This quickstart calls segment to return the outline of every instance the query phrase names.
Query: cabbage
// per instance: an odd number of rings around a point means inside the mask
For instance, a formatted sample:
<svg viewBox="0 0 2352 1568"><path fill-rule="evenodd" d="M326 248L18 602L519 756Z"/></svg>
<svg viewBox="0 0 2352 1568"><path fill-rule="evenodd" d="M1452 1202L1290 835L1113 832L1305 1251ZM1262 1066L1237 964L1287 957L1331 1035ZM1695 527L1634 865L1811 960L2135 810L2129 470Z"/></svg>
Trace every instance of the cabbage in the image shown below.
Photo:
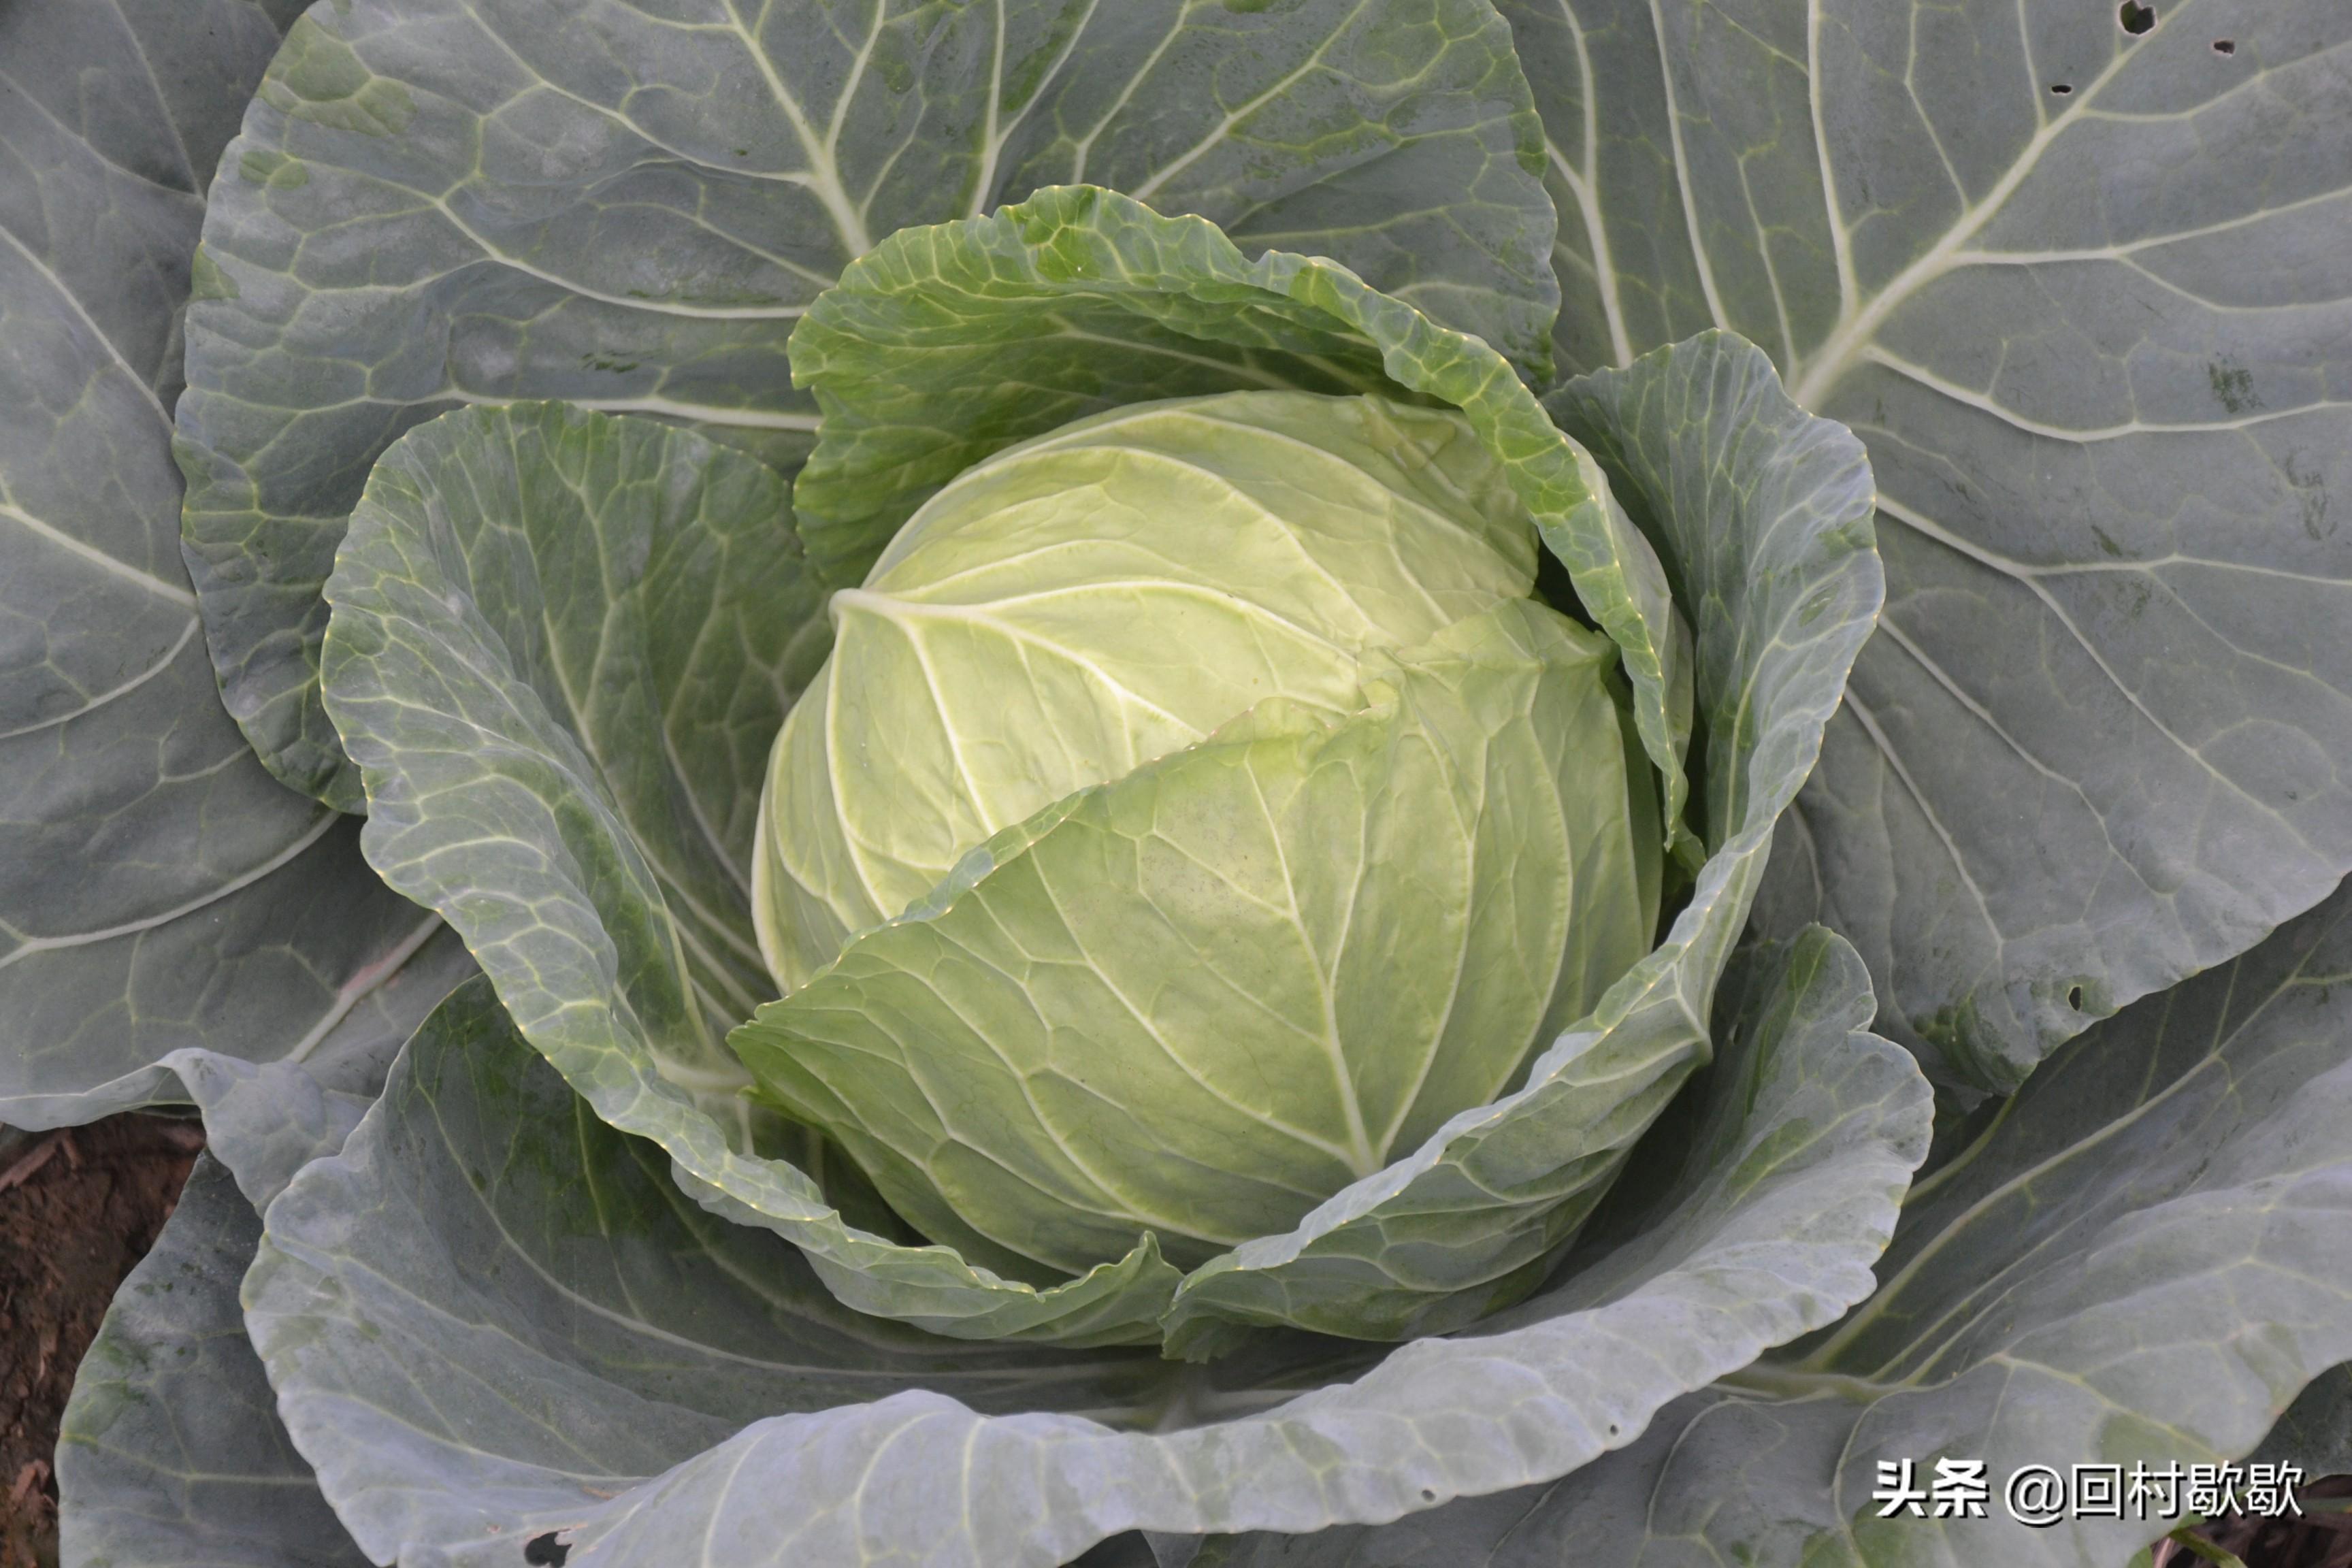
<svg viewBox="0 0 2352 1568"><path fill-rule="evenodd" d="M1660 858L1654 786L1609 689L1613 645L1532 599L1534 525L1464 418L1371 398L1253 391L1143 405L1080 421L977 464L922 507L859 586L833 595L834 652L780 732L765 788L753 905L763 951L783 995L731 1041L786 1113L831 1134L919 1229L1006 1272L1040 1279L1120 1258L1147 1232L1182 1267L1279 1228L1516 1081L1532 1051L1580 1016L1652 945Z"/></svg>

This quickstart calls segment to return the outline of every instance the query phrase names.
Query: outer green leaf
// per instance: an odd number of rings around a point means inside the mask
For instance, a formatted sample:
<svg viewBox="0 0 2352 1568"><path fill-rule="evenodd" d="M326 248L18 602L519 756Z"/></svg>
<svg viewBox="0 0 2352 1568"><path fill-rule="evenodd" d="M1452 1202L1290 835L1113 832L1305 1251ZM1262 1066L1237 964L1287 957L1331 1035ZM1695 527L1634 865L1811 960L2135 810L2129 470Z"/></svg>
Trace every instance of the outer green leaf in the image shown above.
<svg viewBox="0 0 2352 1568"><path fill-rule="evenodd" d="M1267 386L1321 392L1376 391L1457 406L1489 447L1554 552L1568 566L1584 606L1621 647L1643 742L1664 780L1666 824L1680 825L1690 703L1686 629L1678 623L1654 554L1627 521L1591 458L1550 426L1505 360L1484 342L1446 329L1328 261L1273 250L1252 262L1210 223L1162 217L1127 197L1091 187L1055 187L992 216L900 232L845 272L793 333L793 374L825 410L824 432L794 493L813 558L837 582L859 578L920 501L974 462L1017 441L1128 402Z"/></svg>
<svg viewBox="0 0 2352 1568"><path fill-rule="evenodd" d="M567 1526L642 1478L690 1459L751 1421L926 1387L984 1412L1068 1407L1118 1412L1149 1425L1174 1372L1147 1351L1055 1352L949 1341L859 1313L835 1300L801 1253L764 1227L727 1223L685 1195L661 1147L617 1131L522 1039L486 981L458 990L415 1038L380 1102L340 1156L309 1166L270 1213L273 1227L246 1287L250 1325L295 1434L345 1522L373 1555L388 1560L407 1542L478 1544L508 1568L529 1535Z"/></svg>
<svg viewBox="0 0 2352 1568"><path fill-rule="evenodd" d="M1148 1244L1082 1280L1047 1293L971 1268L941 1247L908 1248L848 1226L806 1173L751 1151L753 1121L743 1070L720 1037L768 992L747 905L754 816L766 745L825 646L820 590L803 568L781 476L751 458L676 428L555 405L464 410L414 431L378 465L329 592L337 612L325 662L330 703L370 793L367 853L391 884L444 915L465 937L525 1033L611 1123L668 1149L689 1189L723 1214L777 1229L810 1250L852 1303L971 1336L1135 1337L1163 1305L1174 1277Z"/></svg>
<svg viewBox="0 0 2352 1568"><path fill-rule="evenodd" d="M2234 954L2332 889L2352 858L2352 570L2341 498L2352 481L2352 251L2339 242L2352 212L2352 12L2320 0L2109 5L1772 0L1731 8L1691 0L1505 0L1549 134L1551 186L1561 211L1562 363L1604 365L1714 324L1739 330L1769 350L1801 405L1852 426L1871 447L1890 591L1883 630L1863 653L1765 900L1779 930L1820 916L1851 935L1872 965L1888 1027L1952 1082L2003 1089L2087 1022ZM2152 8L2154 30L2134 35L2121 22Z"/></svg>
<svg viewBox="0 0 2352 1568"><path fill-rule="evenodd" d="M81 1363L57 1449L63 1562L128 1568L357 1568L367 1561L338 1522L277 1415L273 1393L247 1336L236 1293L262 1232L259 1219L224 1166L208 1154L200 1159L155 1247L129 1276Z"/></svg>
<svg viewBox="0 0 2352 1568"><path fill-rule="evenodd" d="M1915 1187L1873 1298L1802 1357L1770 1360L1666 1409L1639 1443L1559 1483L1278 1558L1298 1563L1550 1565L1568 1549L1633 1568L1664 1564L2114 1565L2168 1527L2153 1520L2078 1518L2034 1531L2006 1518L1997 1488L2025 1463L2214 1464L2247 1454L2306 1382L2352 1351L2352 889L2345 890L2247 955L2094 1028L2045 1063L1965 1152ZM1987 1520L1877 1519L1876 1464L1910 1458L1929 1477L1937 1457L1985 1459L1997 1491Z"/></svg>
<svg viewBox="0 0 2352 1568"><path fill-rule="evenodd" d="M1365 710L1345 719L1269 702L1207 740L1076 795L994 838L913 913L853 938L832 966L760 1011L729 1042L794 1115L835 1135L917 1228L1007 1271L1077 1270L1126 1251L1146 1229L1181 1268L1293 1224L1318 1202L1412 1150L1458 1110L1486 1105L1647 949L1656 924L1654 825L1628 813L1632 791L1647 793L1605 680L1612 646L1546 607L1517 598L1461 620L1416 649L1370 665ZM1564 1141L1552 1150L1559 1229L1589 1209L1612 1163L1604 1151ZM1395 1336L1394 1322L1332 1310L1303 1324L1328 1331ZM1454 1291L1496 1281L1439 1265L1429 1271Z"/></svg>
<svg viewBox="0 0 2352 1568"><path fill-rule="evenodd" d="M1872 1007L1859 960L1819 931L1726 988L1740 1019L1675 1147L1690 1154L1627 1209L1633 1237L1472 1336L1417 1341L1350 1382L1312 1339L1205 1372L1141 1356L948 1345L841 1310L772 1236L717 1224L677 1195L657 1151L604 1127L509 1029L484 986L460 991L415 1042L393 1084L340 1156L310 1164L276 1205L247 1294L250 1319L294 1432L341 1518L374 1558L510 1567L520 1544L550 1535L578 1562L767 1564L919 1561L944 1568L1043 1568L1121 1530L1310 1529L1416 1510L1465 1491L1562 1472L1626 1437L1665 1399L1839 1313L1863 1289L1927 1134L1929 1091L1902 1050L1852 1028ZM688 1458L756 1412L765 1416Z"/></svg>
<svg viewBox="0 0 2352 1568"><path fill-rule="evenodd" d="M268 1381L246 1332L237 1293L262 1233L258 1215L309 1161L337 1152L377 1093L404 1036L348 1029L304 1061L256 1064L201 1049L174 1052L158 1065L203 1111L208 1144L154 1248L124 1282L80 1366L60 1431L58 1458L64 1561L78 1564L281 1568L363 1562L331 1512L278 1415ZM436 1001L460 974L443 963ZM440 938L465 969L472 967L446 931Z"/></svg>
<svg viewBox="0 0 2352 1568"><path fill-rule="evenodd" d="M983 0L953 5L892 0L651 7L603 0L549 12L539 0L343 0L315 7L289 35L215 183L183 418L189 554L229 707L280 777L351 809L362 795L317 698L322 583L371 464L405 427L462 402L549 397L684 420L787 467L806 447L813 405L790 390L782 352L789 327L848 261L898 227L982 212L1050 180L1093 178L1231 225L1253 246L1296 245L1333 255L1540 372L1558 289L1545 263L1554 218L1536 175L1539 131L1503 23L1484 0L1310 0L1268 7L1175 0Z"/></svg>
<svg viewBox="0 0 2352 1568"><path fill-rule="evenodd" d="M1556 223L1541 189L1541 130L1507 29L1490 7L1431 0L1314 0L1288 5L1139 0L1086 8L1084 30L998 163L1011 171L991 198L963 209L975 216L1051 185L1089 184L1126 192L1163 213L1203 216L1252 254L1274 247L1330 257L1435 321L1486 340L1533 379L1548 374L1559 291L1548 261Z"/></svg>
<svg viewBox="0 0 2352 1568"><path fill-rule="evenodd" d="M761 463L653 422L595 416L568 404L467 411L414 433L381 464L363 504L383 563L399 557L413 577L439 568L465 595L465 612L508 667L509 691L565 728L564 764L593 775L608 822L624 824L633 841L629 892L666 913L639 931L614 929L623 967L649 963L685 981L677 994L637 1004L679 1081L729 1078L729 1064L688 1044L706 1026L721 1029L745 1015L770 989L748 922L748 875L767 742L828 642L818 592L803 571L782 479ZM417 782L374 790L383 828L366 840L373 855L413 813L434 809ZM426 668L424 699L461 703L486 667L471 660L463 668ZM366 658L378 648L354 626L345 655ZM474 856L466 874L494 881L498 873ZM466 759L496 771L496 757Z"/></svg>
<svg viewBox="0 0 2352 1568"><path fill-rule="evenodd" d="M219 1114L244 1115L224 1108L239 1085L264 1082L274 1098L278 1087L310 1081L336 1093L373 1095L385 1066L417 1022L476 966L455 931L429 917L383 958L349 980L308 1038L276 1056L249 1058L226 1018L217 1026L222 1048L181 1046L88 1089L28 1093L0 1100L0 1108L16 1125L71 1125L123 1110L161 1103L194 1103L212 1121ZM305 919L329 924L341 913L335 906L306 903L277 915L291 926ZM232 943L244 931L212 931L196 951L209 965L215 943ZM225 963L201 972L215 979L250 974L242 965ZM150 1047L176 1037L205 1037L190 1029L149 1041ZM282 1159L307 1158L299 1142L288 1145ZM257 1107L254 1112L267 1122L278 1112ZM400 901L409 921L418 919L415 906ZM265 992L255 1006L282 1000ZM261 974L275 981L278 972L262 968ZM373 897L389 899L378 882Z"/></svg>
<svg viewBox="0 0 2352 1568"><path fill-rule="evenodd" d="M2309 1478L2352 1472L2352 1367L2341 1363L2316 1377L2284 1412L2270 1432L2249 1457L2251 1461L2297 1465Z"/></svg>
<svg viewBox="0 0 2352 1568"><path fill-rule="evenodd" d="M383 889L359 857L355 829L273 783L219 707L177 538L181 485L170 458L170 410L180 386L179 321L203 207L202 183L276 43L285 7L229 0L172 5L16 5L0 12L0 1121L37 1128L79 1121L179 1093L159 1059L179 1049L263 1059L317 1056L338 1028L384 1016L404 1035L433 1003L434 920ZM405 972L415 980L397 999L382 988Z"/></svg>

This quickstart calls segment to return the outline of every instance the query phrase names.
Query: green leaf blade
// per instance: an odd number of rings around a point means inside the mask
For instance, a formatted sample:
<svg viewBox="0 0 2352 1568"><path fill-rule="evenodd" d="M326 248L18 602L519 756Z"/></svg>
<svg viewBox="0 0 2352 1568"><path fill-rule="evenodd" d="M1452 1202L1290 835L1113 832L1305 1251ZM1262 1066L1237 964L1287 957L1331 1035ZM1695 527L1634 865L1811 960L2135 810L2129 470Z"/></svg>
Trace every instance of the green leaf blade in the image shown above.
<svg viewBox="0 0 2352 1568"><path fill-rule="evenodd" d="M1555 1486L1318 1545L1310 1563L1440 1564L1485 1549L1504 1567L1556 1561L1563 1540L1625 1563L1719 1560L1774 1564L2121 1562L2179 1521L2128 1507L2116 1518L2079 1510L2047 1529L2026 1528L2003 1511L1999 1489L2021 1466L2115 1463L2122 1471L2231 1463L2252 1452L2301 1390L2352 1348L2352 1256L2342 1244L2352 1170L2352 1037L2343 979L2352 957L2352 897L2340 893L2242 958L2097 1026L2054 1055L1964 1148L1915 1184L1870 1299L1836 1327L1669 1407L1640 1442ZM1987 1518L1879 1517L1877 1465L1908 1459L1928 1479L1937 1458L1984 1460L1994 1489Z"/></svg>
<svg viewBox="0 0 2352 1568"><path fill-rule="evenodd" d="M1506 1301L1541 1275L1640 1132L1710 1049L1706 999L1738 938L1760 880L1777 819L1811 766L1844 675L1877 610L1882 579L1871 544L1869 467L1853 435L1791 405L1760 351L1727 334L1707 334L1644 357L1627 371L1580 380L1547 400L1547 408L1585 444L1627 509L1639 516L1699 630L1689 664L1710 758L1700 831L1711 853L1673 928L1577 1027L1535 1063L1526 1088L1440 1131L1407 1159L1337 1197L1290 1232L1257 1238L1188 1280L1175 1312L1180 1344L1218 1321L1381 1322L1389 1332L1442 1331ZM1490 1282L1481 1293L1448 1290L1468 1277Z"/></svg>
<svg viewBox="0 0 2352 1568"><path fill-rule="evenodd" d="M1217 1377L1143 1353L960 1345L861 1319L835 1303L771 1235L718 1224L676 1192L660 1151L604 1126L514 1032L485 984L461 990L417 1038L381 1101L340 1155L310 1164L278 1203L248 1290L256 1332L295 1434L345 1522L373 1556L446 1552L454 1563L494 1564L544 1531L573 1549L648 1557L712 1541L754 1566L903 1550L950 1565L1053 1565L1120 1530L1302 1531L1418 1510L1507 1477L1558 1473L1626 1438L1664 1400L1836 1315L1863 1290L1927 1138L1929 1095L1908 1055L1852 1027L1871 1005L1860 964L1837 939L1817 931L1726 988L1742 1019L1681 1142L1695 1156L1642 1197L1633 1242L1597 1248L1587 1268L1474 1336L1419 1341L1373 1366L1315 1357L1241 1358ZM521 1357L545 1401L526 1416L497 1394ZM697 1434L759 1416L711 1448ZM418 1367L430 1365L442 1404L420 1398ZM665 1446L677 1456L664 1470L631 1468ZM1221 1399L1258 1413L1217 1416Z"/></svg>
<svg viewBox="0 0 2352 1568"><path fill-rule="evenodd" d="M1252 262L1209 224L1166 217L1110 191L1077 186L1047 189L988 218L900 233L851 269L794 332L795 374L827 411L824 437L795 487L814 561L837 584L859 579L923 500L972 463L1013 443L1129 401L1268 386L1319 392L1369 391L1459 407L1498 460L1554 552L1569 566L1583 605L1621 647L1642 742L1660 776L1668 828L1680 822L1686 787L1681 760L1691 725L1685 643L1654 552L1625 518L1600 469L1550 423L1501 356L1320 259L1273 251ZM1087 330L1072 333L1065 318L1076 310Z"/></svg>
<svg viewBox="0 0 2352 1568"><path fill-rule="evenodd" d="M1539 259L1553 227L1549 202L1528 172L1536 124L1502 25L1483 0L1431 0L1407 15L1332 0L1215 16L1173 0L1108 8L1071 1L940 10L908 0L724 14L712 22L604 5L551 28L529 0L360 0L302 17L213 184L205 288L189 318L191 393L180 413L188 553L221 686L267 765L296 788L352 810L362 794L317 695L327 611L318 595L372 463L410 426L464 404L553 398L683 424L790 471L808 451L815 407L792 386L782 348L793 323L849 262L898 228L983 212L1078 162L1181 209L1264 226L1426 296L1437 313L1539 366L1558 293Z"/></svg>
<svg viewBox="0 0 2352 1568"><path fill-rule="evenodd" d="M181 483L170 459L171 411L181 384L180 330L210 167L278 39L283 8L224 1L152 10L42 8L0 18L0 160L11 172L0 227L0 1121L23 1128L69 1125L184 1094L165 1058L184 1051L260 1061L331 1054L356 1031L411 1027L456 978L435 920L383 888L358 854L356 826L280 788L253 758L219 702L177 536Z"/></svg>
<svg viewBox="0 0 2352 1568"><path fill-rule="evenodd" d="M1738 330L1769 351L1801 405L1850 425L1871 447L1889 586L1884 631L1865 649L1763 900L1770 930L1829 920L1870 960L1892 1032L1963 1094L2011 1090L2043 1055L2098 1017L2233 955L2324 896L2352 866L2352 798L2334 761L2352 747L2352 675L2340 639L2309 632L2344 620L2352 562L2326 509L2345 485L2344 276L2331 244L2352 201L2341 94L2352 37L2330 7L2290 5L2254 15L2189 0L2135 34L2112 8L1771 4L1747 14L1609 0L1508 0L1546 131L1566 299L1557 342L1563 365L1603 367L1710 326Z"/></svg>
<svg viewBox="0 0 2352 1568"><path fill-rule="evenodd" d="M261 1235L260 1220L220 1163L203 1156L152 1249L127 1279L81 1362L58 1439L61 1555L66 1561L135 1565L246 1564L255 1568L361 1568L367 1561L340 1524L276 1414L273 1392L248 1338L236 1292Z"/></svg>
<svg viewBox="0 0 2352 1568"><path fill-rule="evenodd" d="M365 844L378 870L461 932L521 1028L606 1120L662 1143L698 1200L745 1223L781 1229L812 1250L848 1300L973 1337L1015 1334L1134 1337L1156 1313L1174 1278L1148 1246L1051 1294L994 1278L939 1247L912 1247L851 1227L808 1173L754 1147L776 1134L741 1090L749 1079L721 1037L766 989L749 907L751 812L764 752L750 738L773 732L823 647L822 591L804 571L781 475L689 432L553 404L465 411L417 430L380 465L330 588L338 618L329 638L328 700L372 795Z"/></svg>

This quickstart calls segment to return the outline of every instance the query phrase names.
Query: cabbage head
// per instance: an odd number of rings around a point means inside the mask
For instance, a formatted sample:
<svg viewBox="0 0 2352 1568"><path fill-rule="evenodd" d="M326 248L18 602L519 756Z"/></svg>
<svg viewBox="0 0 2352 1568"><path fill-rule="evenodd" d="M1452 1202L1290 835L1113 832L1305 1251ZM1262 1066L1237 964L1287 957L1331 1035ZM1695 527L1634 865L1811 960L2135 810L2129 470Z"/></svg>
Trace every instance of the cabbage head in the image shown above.
<svg viewBox="0 0 2352 1568"><path fill-rule="evenodd" d="M833 595L834 652L778 735L761 805L753 903L762 951L785 998L733 1037L747 1064L788 1113L831 1134L922 1232L1015 1275L1043 1279L1119 1258L1147 1232L1182 1267L1278 1228L1515 1082L1532 1050L1580 1016L1652 945L1660 862L1654 781L1613 691L1614 645L1534 598L1535 524L1466 419L1378 398L1261 390L1143 404L1080 420L970 468L913 515L860 584Z"/></svg>

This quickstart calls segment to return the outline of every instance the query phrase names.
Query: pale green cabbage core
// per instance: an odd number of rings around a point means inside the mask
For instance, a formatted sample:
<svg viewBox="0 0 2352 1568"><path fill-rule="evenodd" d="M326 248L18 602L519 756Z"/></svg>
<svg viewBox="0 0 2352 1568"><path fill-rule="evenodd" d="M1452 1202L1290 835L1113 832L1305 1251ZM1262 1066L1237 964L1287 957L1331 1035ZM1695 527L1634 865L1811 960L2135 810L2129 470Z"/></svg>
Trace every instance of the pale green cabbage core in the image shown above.
<svg viewBox="0 0 2352 1568"><path fill-rule="evenodd" d="M1246 393L1121 408L1000 453L961 476L910 519L860 588L835 595L835 648L821 677L789 716L771 761L755 901L761 950L781 990L793 990L835 957L846 935L898 914L938 882L966 850L1064 795L1192 744L1270 696L1338 715L1360 708L1359 663L1369 651L1412 647L1462 618L1531 589L1537 543L1523 507L1461 416L1362 398Z"/></svg>
<svg viewBox="0 0 2352 1568"><path fill-rule="evenodd" d="M1122 1255L1147 1228L1183 1267L1297 1218L1511 1085L1531 1055L1647 950L1657 913L1656 811L1611 684L1613 646L1533 600L1534 531L1496 465L1458 416L1364 399L1258 392L1129 408L1001 454L959 478L910 521L861 588L836 595L834 655L778 738L763 804L758 888L761 944L784 995L732 1037L753 1074L785 1108L835 1137L917 1228L1017 1277L1044 1278Z"/></svg>

